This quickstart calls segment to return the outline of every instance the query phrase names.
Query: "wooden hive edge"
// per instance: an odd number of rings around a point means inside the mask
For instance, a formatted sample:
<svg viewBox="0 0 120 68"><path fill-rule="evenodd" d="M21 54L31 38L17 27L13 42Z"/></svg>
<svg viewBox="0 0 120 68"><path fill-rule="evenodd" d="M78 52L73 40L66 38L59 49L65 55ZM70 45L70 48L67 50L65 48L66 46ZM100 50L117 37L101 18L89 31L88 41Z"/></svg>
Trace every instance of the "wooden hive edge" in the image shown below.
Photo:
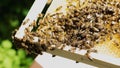
<svg viewBox="0 0 120 68"><path fill-rule="evenodd" d="M56 49L52 51L51 50L47 50L46 52L51 53L51 54L60 56L70 59L80 62L86 63L94 66L106 68L106 67L111 68L119 68L120 66L120 59L119 58L117 59L118 58L108 57L109 59L110 60L105 60L105 58L104 57L108 58L106 57L108 56L103 56L102 57L96 54L95 55L97 56L95 56L93 61L88 60L86 57L80 54L73 53L63 50ZM35 0L35 1L29 12L26 17L24 21L28 19L29 19L29 20L26 25L23 25L23 23L15 35L15 38L18 39L22 39L25 34L24 33L25 28L29 27L30 24L32 24L32 22L37 20L37 16L41 11L42 13L42 10L43 8L38 7L39 3L44 3L43 7L44 5L45 7L45 3L48 1L46 0L44 1L46 2L43 2L40 0ZM34 27L31 27L31 31L32 29ZM34 10L38 10L39 11L34 11ZM111 60L113 61L108 61ZM72 57L73 56L75 57Z"/></svg>

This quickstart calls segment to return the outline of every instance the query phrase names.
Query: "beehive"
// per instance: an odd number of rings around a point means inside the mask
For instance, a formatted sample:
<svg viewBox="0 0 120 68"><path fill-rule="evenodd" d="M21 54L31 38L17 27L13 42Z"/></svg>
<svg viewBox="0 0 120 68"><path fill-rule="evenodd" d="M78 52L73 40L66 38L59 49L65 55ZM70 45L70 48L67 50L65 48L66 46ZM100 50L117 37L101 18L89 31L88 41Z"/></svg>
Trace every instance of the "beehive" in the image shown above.
<svg viewBox="0 0 120 68"><path fill-rule="evenodd" d="M46 47L42 46L42 49L39 48L41 48L38 36L39 34L39 30L38 30L37 34L31 31L35 26L34 25L37 20L37 16L38 16L37 14L38 14L42 11L36 12L38 13L35 15L34 14L33 18L30 19L30 22L27 18L28 16L28 18L32 16L31 12L33 12L36 7L38 7L36 4L39 4L37 0L36 1L36 2L37 3L33 4L37 6L35 7L33 6L31 10L28 14L28 15L25 20L22 24L20 28L17 32L14 39L15 39L16 42L20 41L22 45L22 47L28 50L29 51L35 53L35 52L40 54L41 50L54 54L52 55L59 55L76 61L83 62L93 65L100 67L104 67L105 64L110 65L107 67L116 67L116 68L120 66L120 64L118 60L119 60L120 54L119 36L119 32L118 34L108 34L105 36L103 37L106 38L99 43L96 43L92 49L96 49L98 51L96 55L96 53L90 53L93 55L90 55L94 58L93 61L91 61L86 57L84 57L85 52L86 54L86 48L84 53L83 50L85 49L78 51L78 49L75 50L75 53L72 53L68 51L64 51L64 50L68 50L72 47L70 46L65 46L65 48L63 50L55 49L53 51L49 50L49 48L46 49ZM89 0L85 0L85 1L82 0L82 2L79 0L74 1L68 0L67 1L63 0L59 0L59 3L58 0L53 0L53 1L48 10L45 17L47 16L47 13L51 14L58 13L62 12L65 16L67 12L70 12L67 9L67 4L76 6L76 8L79 8L79 6L81 10L86 8L87 5L91 5L89 4ZM109 56L108 59L112 58L112 61L105 59L106 58L107 58L107 56ZM71 55L75 57L70 57L69 55ZM102 2L102 0L98 0L100 1L101 4ZM109 24L107 26L106 24L106 28L108 26L109 28ZM102 57L101 56L103 57L104 55L105 58L100 58ZM33 35L34 35L34 37L30 36ZM112 35L112 39L111 41L111 37ZM20 46L21 48L20 44L17 46ZM55 45L52 46L53 47L55 47ZM34 23L31 25L29 24ZM37 28L40 29L41 31L41 28ZM43 38L45 36L44 34ZM25 21L28 20L27 22ZM118 27L120 26L115 26ZM56 45L57 46L58 46L60 45ZM39 10L38 8L37 10ZM29 47L28 45L29 43ZM67 53L68 55L66 55ZM118 3L119 5L119 2ZM30 40L31 39L33 40ZM35 18L34 17L35 16Z"/></svg>

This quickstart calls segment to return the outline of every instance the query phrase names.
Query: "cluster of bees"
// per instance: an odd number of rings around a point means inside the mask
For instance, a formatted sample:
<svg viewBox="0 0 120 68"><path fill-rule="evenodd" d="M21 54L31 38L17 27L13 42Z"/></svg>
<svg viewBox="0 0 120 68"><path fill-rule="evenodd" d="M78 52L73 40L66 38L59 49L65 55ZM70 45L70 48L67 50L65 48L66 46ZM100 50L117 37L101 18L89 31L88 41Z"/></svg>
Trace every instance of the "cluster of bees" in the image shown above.
<svg viewBox="0 0 120 68"><path fill-rule="evenodd" d="M97 44L98 44L104 41L109 37L111 39L114 34L120 34L120 3L119 1L99 0L98 1L94 0L87 0L87 4L85 6L83 3L84 7L80 6L79 7L74 5L68 5L66 10L67 10L66 14L62 13L63 12L53 13L52 14L48 13L43 19L40 19L38 25L39 25L38 29L34 32L30 32L26 30L27 32L25 33L27 33L24 39L33 39L34 36L37 36L38 38L38 42L32 44L38 44L43 48L41 50L37 49L36 45L35 47L36 49L40 54L40 51L48 49L52 50L52 49L56 48L60 49L64 49L65 46L71 46L74 48L70 48L74 50L76 49L76 48L89 50L88 52ZM32 47L28 46L27 48L29 49L29 47L30 47L33 51L33 47ZM24 46L26 46L25 44Z"/></svg>
<svg viewBox="0 0 120 68"><path fill-rule="evenodd" d="M70 11L65 14L61 13L47 14L44 19L40 20L39 25L40 25L37 31L41 40L40 39L41 44L45 44L48 48L50 45L50 47L54 45L54 47L58 47L65 45L69 45L73 47L76 47L82 49L89 49L93 47L94 47L94 45L100 42L105 40L105 36L108 34L111 35L117 33L119 33L120 31L119 22L120 24L120 3L116 1L110 2L106 2L101 0L99 1L88 1L88 5L81 9L82 8L75 8L77 7L73 5L67 6L67 10ZM44 39L44 43L43 41Z"/></svg>

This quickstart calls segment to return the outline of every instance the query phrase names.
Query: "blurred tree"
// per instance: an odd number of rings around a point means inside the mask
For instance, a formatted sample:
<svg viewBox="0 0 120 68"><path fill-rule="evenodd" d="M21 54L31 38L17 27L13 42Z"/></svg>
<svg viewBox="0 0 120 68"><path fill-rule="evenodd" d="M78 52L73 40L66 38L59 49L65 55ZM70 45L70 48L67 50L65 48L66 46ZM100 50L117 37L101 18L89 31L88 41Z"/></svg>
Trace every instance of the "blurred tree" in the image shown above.
<svg viewBox="0 0 120 68"><path fill-rule="evenodd" d="M19 26L21 26L19 25L23 22L22 21L26 15L28 11L32 5L34 1L35 0L21 0L23 1L17 0L1 0L0 3L0 40L4 39L8 39L9 38L10 39L11 38L11 34L13 30Z"/></svg>
<svg viewBox="0 0 120 68"><path fill-rule="evenodd" d="M3 67L0 67L0 68L8 68L8 67L9 66L9 67L10 68L10 67L15 68L28 68L28 67L31 63L34 60L28 56L26 56L25 51L24 51L20 49L16 50L12 45L11 41L12 41L11 37L12 31L19 27L26 15L32 5L34 1L35 0L0 0L0 57L4 58L4 60L0 58L0 66L3 66ZM13 56L12 58L11 60L11 56ZM8 66L7 66L6 65L7 64L9 65ZM13 67L11 66L15 66ZM5 56L7 57L4 57ZM23 60L25 61L22 61ZM7 67L5 67L4 66L5 66Z"/></svg>

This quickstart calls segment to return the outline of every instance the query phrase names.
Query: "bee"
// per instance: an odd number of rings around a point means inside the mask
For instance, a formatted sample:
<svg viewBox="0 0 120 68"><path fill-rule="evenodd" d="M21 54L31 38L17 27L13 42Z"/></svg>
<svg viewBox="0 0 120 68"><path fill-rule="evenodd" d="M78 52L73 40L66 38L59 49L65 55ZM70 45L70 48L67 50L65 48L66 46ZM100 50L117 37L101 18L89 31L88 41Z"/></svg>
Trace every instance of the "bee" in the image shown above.
<svg viewBox="0 0 120 68"><path fill-rule="evenodd" d="M76 63L79 63L77 60Z"/></svg>
<svg viewBox="0 0 120 68"><path fill-rule="evenodd" d="M26 27L24 31L25 33L27 36L30 32L30 28L28 27L27 29Z"/></svg>
<svg viewBox="0 0 120 68"><path fill-rule="evenodd" d="M85 48L90 49L92 47L88 44L84 44Z"/></svg>
<svg viewBox="0 0 120 68"><path fill-rule="evenodd" d="M52 55L52 57L55 57L57 55Z"/></svg>
<svg viewBox="0 0 120 68"><path fill-rule="evenodd" d="M31 19L25 19L22 24L22 25L26 25L29 21Z"/></svg>
<svg viewBox="0 0 120 68"><path fill-rule="evenodd" d="M26 42L27 38L25 34L25 37L24 35L22 41L25 42Z"/></svg>
<svg viewBox="0 0 120 68"><path fill-rule="evenodd" d="M88 50L87 51L86 55L88 59L93 60L93 59L90 55L91 52L95 52L96 51L91 49L93 48L96 43L101 41L101 39L106 40L103 38L106 38L106 34L111 34L112 32L115 33L120 32L119 28L115 28L120 26L115 26L116 23L117 25L116 18L118 17L112 17L111 14L109 14L108 9L109 11L109 7L103 6L107 4L105 3L104 3L100 0L101 1L100 3L96 1L93 3L91 0L90 2L87 0L87 2L84 2L83 7L82 5L78 5L81 7L77 7L74 5L72 5L73 1L72 0L68 0L71 1L71 5L70 3L67 8L69 12L65 12L68 14L64 15L64 13L59 13L56 11L60 11L62 8L62 6L58 7L55 11L57 12L55 13L47 14L43 20L43 15L39 14L39 17L41 17L38 24L40 25L37 30L36 32L31 32L31 27L37 27L37 24L35 20L33 22L29 27L24 30L25 34L26 34L23 39L23 42L29 41L30 43L33 42L34 36L38 36L39 38L39 43L40 49L37 49L38 45L37 47L32 45L30 46L28 46L24 43L22 43L22 46L31 50L32 47L35 51L36 52L40 52L40 54L43 50L46 51L46 49L54 50L56 48L63 50L65 46L69 45L72 47L68 50L71 52L75 52L76 48ZM106 27L106 24L112 24L111 28L110 29ZM24 25L30 20L28 19L24 21L23 25ZM90 6L87 6L87 4L89 5L90 3ZM104 9L100 9L103 7L104 7ZM77 1L79 2L79 0L74 0ZM56 55L52 55L53 57ZM115 21L112 21L113 19ZM77 63L79 62L77 61L76 61ZM97 4L95 3L97 2ZM107 18L111 18L109 19ZM37 54L39 53L35 53ZM83 8L85 9L82 9ZM66 44L68 45L65 45ZM112 20L111 19L112 18Z"/></svg>
<svg viewBox="0 0 120 68"><path fill-rule="evenodd" d="M85 55L88 59L92 61L93 60L91 56L90 55L90 51L88 49L87 52Z"/></svg>
<svg viewBox="0 0 120 68"><path fill-rule="evenodd" d="M90 56L90 53L93 52L97 53L97 50L93 49L89 49L89 51L88 49L85 55L89 60L93 61L93 57Z"/></svg>
<svg viewBox="0 0 120 68"><path fill-rule="evenodd" d="M32 24L29 25L29 27L36 27L37 25L35 20L33 20Z"/></svg>
<svg viewBox="0 0 120 68"><path fill-rule="evenodd" d="M85 55L89 60L93 61L93 59L90 55L90 51L88 49L87 52Z"/></svg>
<svg viewBox="0 0 120 68"><path fill-rule="evenodd" d="M52 45L47 48L50 50L54 50L56 47L56 45Z"/></svg>
<svg viewBox="0 0 120 68"><path fill-rule="evenodd" d="M62 8L62 6L60 6L54 11L56 12L61 10Z"/></svg>
<svg viewBox="0 0 120 68"><path fill-rule="evenodd" d="M16 38L15 37L15 35L18 30L19 29L14 29L16 30L12 31L12 39Z"/></svg>
<svg viewBox="0 0 120 68"><path fill-rule="evenodd" d="M119 47L119 43L118 42L114 40L113 43L118 47Z"/></svg>
<svg viewBox="0 0 120 68"><path fill-rule="evenodd" d="M62 44L57 48L62 50L63 50L63 49L65 46L66 45Z"/></svg>
<svg viewBox="0 0 120 68"><path fill-rule="evenodd" d="M76 47L71 47L71 49L67 50L74 53L76 49Z"/></svg>
<svg viewBox="0 0 120 68"><path fill-rule="evenodd" d="M38 13L38 16L40 19L43 18L44 14L40 13L39 15Z"/></svg>
<svg viewBox="0 0 120 68"><path fill-rule="evenodd" d="M27 44L26 46L25 43L21 43L22 46L26 48L28 48Z"/></svg>
<svg viewBox="0 0 120 68"><path fill-rule="evenodd" d="M99 29L95 27L92 28L92 29L97 32L99 32Z"/></svg>

